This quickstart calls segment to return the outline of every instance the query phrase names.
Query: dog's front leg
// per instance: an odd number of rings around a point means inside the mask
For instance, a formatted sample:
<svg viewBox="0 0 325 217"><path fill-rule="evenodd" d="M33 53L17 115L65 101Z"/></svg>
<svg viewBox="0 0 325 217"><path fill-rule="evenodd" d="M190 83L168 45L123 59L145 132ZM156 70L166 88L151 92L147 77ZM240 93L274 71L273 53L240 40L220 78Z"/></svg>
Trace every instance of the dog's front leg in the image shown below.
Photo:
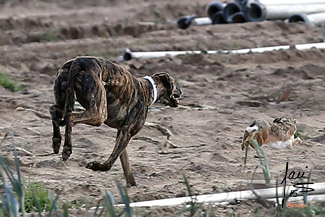
<svg viewBox="0 0 325 217"><path fill-rule="evenodd" d="M62 120L62 109L58 108L58 105L54 105L50 107L50 112L52 121L53 129L52 145L53 151L55 154L59 153L59 151L61 144L61 139L62 139L60 131L60 127L59 122L61 118Z"/></svg>
<svg viewBox="0 0 325 217"><path fill-rule="evenodd" d="M120 159L123 169L126 180L128 186L126 187L136 186L136 183L133 175L131 169L131 165L130 165L128 156L126 147L122 153L121 152Z"/></svg>
<svg viewBox="0 0 325 217"><path fill-rule="evenodd" d="M70 156L72 152L72 144L71 139L72 127L71 116L71 112L66 115L67 117L65 133L65 140L63 148L62 155L63 161L66 161Z"/></svg>
<svg viewBox="0 0 325 217"><path fill-rule="evenodd" d="M88 163L86 167L90 169L95 170L106 171L110 169L117 159L125 149L129 142L131 138L131 136L127 128L124 130L118 130L116 142L115 146L108 160L103 163L102 163L95 161Z"/></svg>

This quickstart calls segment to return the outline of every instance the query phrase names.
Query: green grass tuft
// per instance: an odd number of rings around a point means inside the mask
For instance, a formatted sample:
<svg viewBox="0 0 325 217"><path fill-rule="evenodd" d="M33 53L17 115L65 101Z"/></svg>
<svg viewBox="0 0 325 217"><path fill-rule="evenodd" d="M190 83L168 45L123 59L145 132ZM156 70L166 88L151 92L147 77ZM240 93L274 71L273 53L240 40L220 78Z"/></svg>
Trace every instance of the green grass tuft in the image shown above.
<svg viewBox="0 0 325 217"><path fill-rule="evenodd" d="M266 180L266 185L270 185L271 175L269 166L267 157L262 148L258 143L256 139L255 138L251 140L251 142L254 148L255 149L257 154L260 161L260 165L262 168L264 176L265 182Z"/></svg>
<svg viewBox="0 0 325 217"><path fill-rule="evenodd" d="M57 36L52 32L50 31L46 31L43 35L42 33L40 40L44 42L50 42L58 40Z"/></svg>
<svg viewBox="0 0 325 217"><path fill-rule="evenodd" d="M303 134L303 131L298 129L295 133L294 136L295 138L298 137L302 139L306 140L311 138L312 137L307 134Z"/></svg>
<svg viewBox="0 0 325 217"><path fill-rule="evenodd" d="M8 75L8 73L0 73L0 86L2 86L7 89L11 91L11 92L15 92L24 89L21 87L23 86L19 84Z"/></svg>
<svg viewBox="0 0 325 217"><path fill-rule="evenodd" d="M41 211L41 212L45 211L49 211L51 206L51 201L49 196L49 192L43 184L39 183L31 182L32 183L27 183L24 185L25 195L24 199L25 201L25 208L26 212Z"/></svg>
<svg viewBox="0 0 325 217"><path fill-rule="evenodd" d="M325 42L325 25L323 22L322 26L322 30L323 42Z"/></svg>

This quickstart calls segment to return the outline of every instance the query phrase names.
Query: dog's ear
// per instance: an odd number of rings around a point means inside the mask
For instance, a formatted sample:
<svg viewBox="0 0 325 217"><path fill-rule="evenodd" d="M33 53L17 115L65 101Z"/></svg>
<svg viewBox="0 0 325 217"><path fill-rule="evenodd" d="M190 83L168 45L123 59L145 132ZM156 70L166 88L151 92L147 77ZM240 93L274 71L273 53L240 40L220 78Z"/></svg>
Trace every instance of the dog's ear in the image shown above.
<svg viewBox="0 0 325 217"><path fill-rule="evenodd" d="M171 78L169 74L168 73L160 72L162 73L157 73L153 76L158 76L164 86L167 90L171 90L173 89L172 84Z"/></svg>

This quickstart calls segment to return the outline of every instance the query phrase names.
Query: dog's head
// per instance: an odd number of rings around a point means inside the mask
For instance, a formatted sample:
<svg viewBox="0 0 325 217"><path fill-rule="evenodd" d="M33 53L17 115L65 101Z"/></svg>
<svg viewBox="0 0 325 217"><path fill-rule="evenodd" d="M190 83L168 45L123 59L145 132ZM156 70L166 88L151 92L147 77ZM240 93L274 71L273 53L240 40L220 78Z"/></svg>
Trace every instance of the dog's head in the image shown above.
<svg viewBox="0 0 325 217"><path fill-rule="evenodd" d="M177 107L179 103L179 101L180 97L181 99L182 91L180 87L173 77L172 77L167 73L157 73L152 76L155 77L159 82L160 80L160 85L158 86L162 86L162 89L161 94L159 100L162 103L168 105L172 107Z"/></svg>

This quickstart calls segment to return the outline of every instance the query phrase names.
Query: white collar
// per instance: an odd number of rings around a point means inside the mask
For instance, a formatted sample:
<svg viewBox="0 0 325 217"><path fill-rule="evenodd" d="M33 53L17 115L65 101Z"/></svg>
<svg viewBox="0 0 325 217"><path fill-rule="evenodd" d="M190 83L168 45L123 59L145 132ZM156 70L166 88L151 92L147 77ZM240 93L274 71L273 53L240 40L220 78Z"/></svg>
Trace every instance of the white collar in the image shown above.
<svg viewBox="0 0 325 217"><path fill-rule="evenodd" d="M158 97L158 94L157 87L154 80L153 81L152 77L148 76L143 77L148 80L151 84L153 89L153 96L154 98L151 104L151 105L155 103Z"/></svg>

